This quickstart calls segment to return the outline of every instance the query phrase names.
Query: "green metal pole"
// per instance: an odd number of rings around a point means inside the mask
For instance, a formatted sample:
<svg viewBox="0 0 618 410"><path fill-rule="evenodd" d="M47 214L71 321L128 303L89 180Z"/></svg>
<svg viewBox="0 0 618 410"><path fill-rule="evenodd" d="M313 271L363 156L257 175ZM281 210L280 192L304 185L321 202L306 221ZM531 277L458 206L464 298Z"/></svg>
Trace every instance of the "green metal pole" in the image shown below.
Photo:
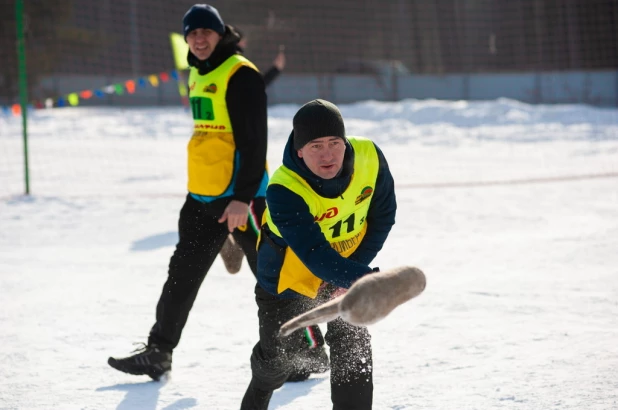
<svg viewBox="0 0 618 410"><path fill-rule="evenodd" d="M24 8L23 0L16 0L16 20L17 42L18 65L19 79L19 96L22 118L22 125L24 148L25 194L30 195L29 171L28 148L27 117L27 108L28 96L25 45L25 37L23 20Z"/></svg>

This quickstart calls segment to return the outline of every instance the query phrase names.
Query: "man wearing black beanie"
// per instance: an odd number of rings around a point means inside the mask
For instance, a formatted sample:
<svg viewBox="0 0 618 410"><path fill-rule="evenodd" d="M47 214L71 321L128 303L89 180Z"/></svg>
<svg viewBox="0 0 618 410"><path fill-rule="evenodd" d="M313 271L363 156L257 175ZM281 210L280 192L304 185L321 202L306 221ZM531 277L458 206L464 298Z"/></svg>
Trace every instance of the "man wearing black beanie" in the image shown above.
<svg viewBox="0 0 618 410"><path fill-rule="evenodd" d="M280 387L303 360L298 334L282 337L278 335L281 324L344 292L358 279L378 270L369 266L382 247L395 221L396 205L394 182L385 158L378 146L367 138L347 136L341 112L333 103L317 99L302 106L293 118L293 129L284 151L283 164L273 173L266 192L268 208L265 212L258 249L256 300L258 307L260 338L251 355L252 378L242 401L241 410L267 410L273 392ZM330 346L331 371L330 376L333 410L371 410L373 397L372 356L370 336L366 328L354 326L339 318L327 323L326 343Z"/></svg>
<svg viewBox="0 0 618 410"><path fill-rule="evenodd" d="M268 177L266 166L267 142L267 104L264 82L257 68L238 51L239 35L230 27L225 25L216 8L206 4L195 4L183 16L183 32L189 46L188 61L191 67L189 78L189 97L194 123L193 134L188 144L188 194L179 216L179 241L169 263L168 274L156 310L156 321L150 332L147 345L135 354L125 358L108 358L109 365L122 372L139 375L147 375L156 380L171 370L172 352L177 346L199 289L227 237L231 233L244 252L253 273L257 271L257 255L256 246L261 220L265 207L265 196ZM306 333L311 335L311 343L306 342L301 347L309 363L288 376L289 381L308 379L310 373L328 371L328 357L323 347L323 339L318 326L298 332L301 337Z"/></svg>

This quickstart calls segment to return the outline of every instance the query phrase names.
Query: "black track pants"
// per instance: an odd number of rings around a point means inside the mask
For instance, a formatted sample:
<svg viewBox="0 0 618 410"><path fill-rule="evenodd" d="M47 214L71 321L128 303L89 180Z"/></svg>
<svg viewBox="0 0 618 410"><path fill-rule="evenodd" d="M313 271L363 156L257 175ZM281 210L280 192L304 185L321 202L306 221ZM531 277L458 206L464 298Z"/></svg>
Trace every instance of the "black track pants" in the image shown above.
<svg viewBox="0 0 618 410"><path fill-rule="evenodd" d="M226 223L218 223L223 210L214 208L200 202L188 195L180 213L178 230L179 240L174 253L169 262L168 277L164 285L156 310L156 322L150 331L149 344L155 344L165 350L172 351L178 344L184 327L201 285L219 252L229 233ZM265 208L265 198L255 198L250 205L250 219L255 219L257 225L249 221L244 231L238 228L233 232L234 239L242 248L252 271L255 275L257 263L256 245L257 241L257 230Z"/></svg>
<svg viewBox="0 0 618 410"><path fill-rule="evenodd" d="M252 385L263 391L272 391L281 387L294 367L303 345L303 330L297 331L285 338L279 337L278 333L281 325L295 316L306 311L328 299L329 290L322 292L314 301L308 298L290 299L280 299L263 290L260 286L256 285L255 293L258 310L260 340L255 346L251 355ZM353 326L339 319L327 323L326 343L330 346L331 376L331 397L334 410L368 410L372 408L373 385L372 374L373 366L370 336L366 327Z"/></svg>

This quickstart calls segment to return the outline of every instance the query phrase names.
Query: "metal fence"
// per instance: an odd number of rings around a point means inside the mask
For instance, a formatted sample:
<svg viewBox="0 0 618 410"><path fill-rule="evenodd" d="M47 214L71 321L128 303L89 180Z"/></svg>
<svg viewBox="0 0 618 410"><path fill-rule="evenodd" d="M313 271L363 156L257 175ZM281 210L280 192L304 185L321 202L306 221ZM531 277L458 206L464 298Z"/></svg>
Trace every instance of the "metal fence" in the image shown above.
<svg viewBox="0 0 618 410"><path fill-rule="evenodd" d="M285 44L287 63L286 74L363 74L386 78L401 74L445 75L459 73L510 73L605 70L618 68L618 0L385 0L380 2L364 0L315 0L311 2L295 0L214 0L210 3L218 8L225 22L239 27L248 40L246 55L262 69L269 66L280 44ZM27 0L25 4L26 59L29 82L29 99L55 98L59 91L53 78L73 78L88 79L136 77L173 69L173 59L168 38L169 32L180 32L182 15L195 2L184 0L45 0ZM18 99L15 14L15 0L0 0L0 102L8 104Z"/></svg>

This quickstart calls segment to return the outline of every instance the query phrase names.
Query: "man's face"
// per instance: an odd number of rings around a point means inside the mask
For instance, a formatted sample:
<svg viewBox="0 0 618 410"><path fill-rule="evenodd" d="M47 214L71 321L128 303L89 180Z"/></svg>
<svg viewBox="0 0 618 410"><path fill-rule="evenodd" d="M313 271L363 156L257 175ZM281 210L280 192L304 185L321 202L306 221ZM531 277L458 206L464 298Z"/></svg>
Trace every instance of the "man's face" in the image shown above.
<svg viewBox="0 0 618 410"><path fill-rule="evenodd" d="M221 35L210 29L199 28L189 32L186 39L190 50L199 60L205 60L210 57L216 46L221 39Z"/></svg>
<svg viewBox="0 0 618 410"><path fill-rule="evenodd" d="M297 155L302 158L309 169L316 175L324 179L332 179L338 174L342 167L346 148L344 140L342 138L330 136L314 139L297 151Z"/></svg>

